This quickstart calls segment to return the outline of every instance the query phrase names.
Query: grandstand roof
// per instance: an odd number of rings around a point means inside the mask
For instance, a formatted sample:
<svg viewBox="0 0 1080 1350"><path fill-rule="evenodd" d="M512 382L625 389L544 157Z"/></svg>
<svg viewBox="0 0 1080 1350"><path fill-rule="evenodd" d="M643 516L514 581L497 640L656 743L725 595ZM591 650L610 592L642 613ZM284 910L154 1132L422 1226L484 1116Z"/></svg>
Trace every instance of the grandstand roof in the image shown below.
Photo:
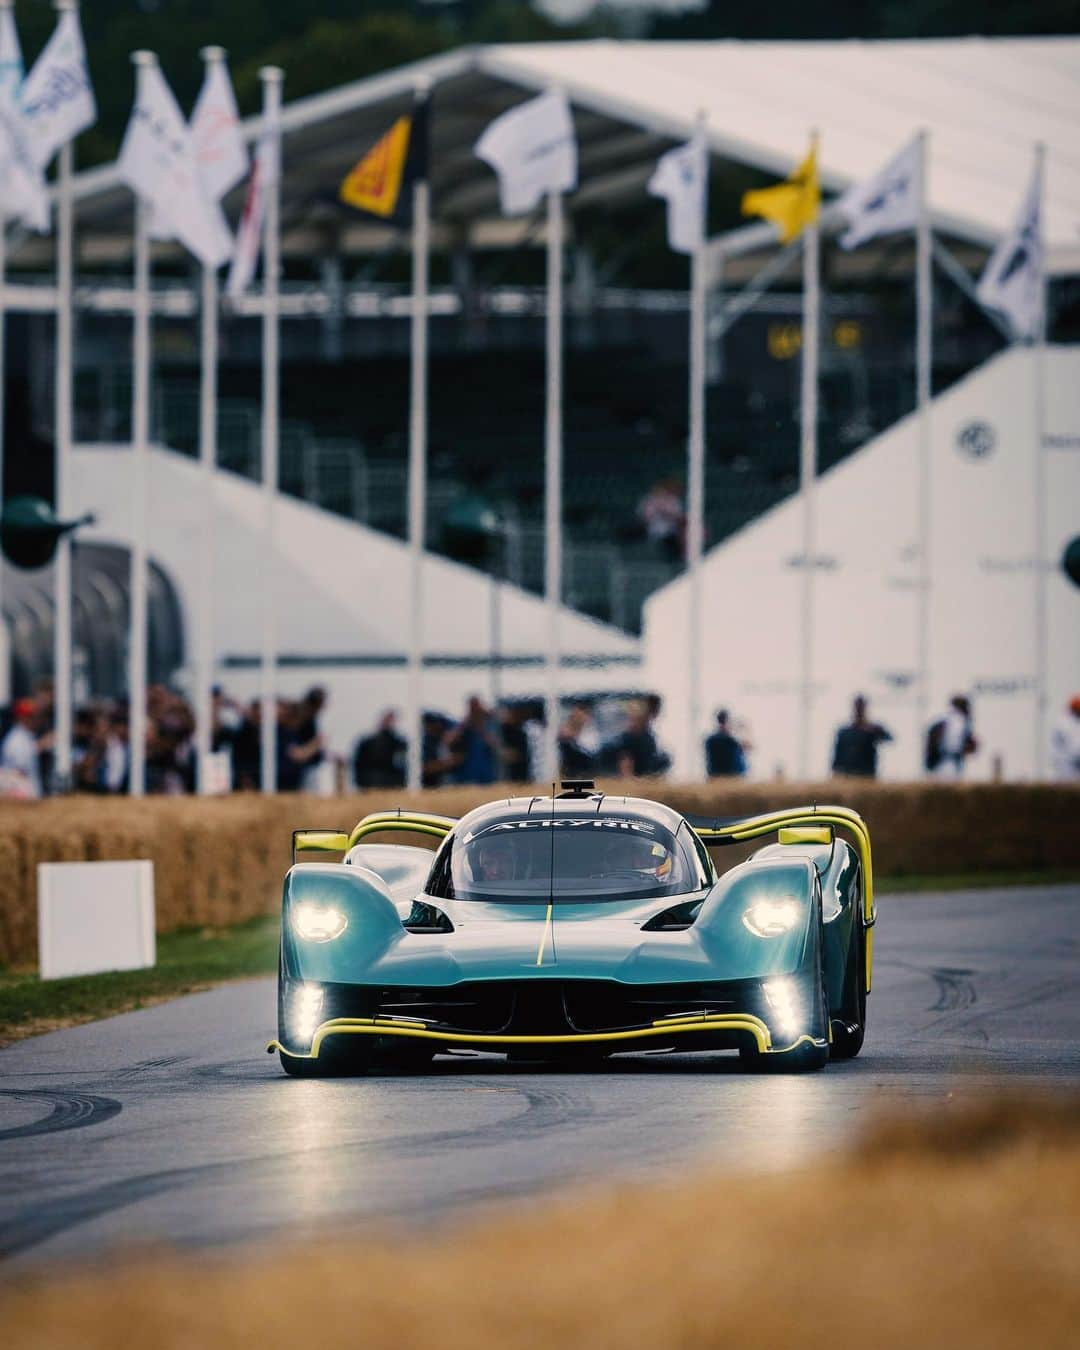
<svg viewBox="0 0 1080 1350"><path fill-rule="evenodd" d="M287 104L283 113L285 231L336 236L344 246L377 239L378 230L336 207L336 187L349 167L384 128L388 117L405 107L418 80L429 80L435 91L433 190L437 218L443 230L467 228L476 243L520 240L522 225L501 222L493 174L471 151L487 121L533 91L561 84L573 101L580 147L581 185L571 206L639 196L660 150L688 133L699 110L705 111L713 158L782 175L803 155L810 127L821 131L822 185L836 191L869 174L920 127L931 132L929 199L936 227L977 244L990 245L1010 223L1031 169L1033 143L1047 144L1046 234L1052 271L1080 272L1080 38L974 38L864 42L572 42L466 48ZM80 227L94 234L130 229L130 197L112 164L77 176ZM259 117L244 124L249 138L258 135Z"/></svg>

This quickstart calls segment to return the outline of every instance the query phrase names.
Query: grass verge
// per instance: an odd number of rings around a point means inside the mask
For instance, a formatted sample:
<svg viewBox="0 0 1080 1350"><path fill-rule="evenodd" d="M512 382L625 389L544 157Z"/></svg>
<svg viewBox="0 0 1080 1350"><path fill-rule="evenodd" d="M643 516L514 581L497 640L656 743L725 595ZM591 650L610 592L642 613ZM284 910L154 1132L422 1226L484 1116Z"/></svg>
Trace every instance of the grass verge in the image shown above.
<svg viewBox="0 0 1080 1350"><path fill-rule="evenodd" d="M723 1350L726 1346L824 1350L850 1346L1058 1350L1075 1346L1080 1316L1080 1102L1070 1098L967 1104L881 1127L861 1145L784 1174L750 1176L703 1170L672 1184L586 1188L429 1235L363 1230L246 1251L103 1253L97 1269L16 1276L0 1288L0 1318L9 1350L130 1350L135 1347L288 1350L311 1343L314 1326L320 1350L398 1350L404 1346L438 1346L445 1350L535 1350L555 1346L608 1350Z"/></svg>
<svg viewBox="0 0 1080 1350"><path fill-rule="evenodd" d="M1067 884L1080 884L1080 869L1046 869L1039 871L991 871L936 875L875 875L875 893L882 894L909 892L951 891L971 889L998 889Z"/></svg>
<svg viewBox="0 0 1080 1350"><path fill-rule="evenodd" d="M228 928L198 928L157 936L157 963L154 968L42 981L34 971L0 969L0 1046L25 1037L144 1007L230 980L274 973L277 960L278 918L262 917Z"/></svg>

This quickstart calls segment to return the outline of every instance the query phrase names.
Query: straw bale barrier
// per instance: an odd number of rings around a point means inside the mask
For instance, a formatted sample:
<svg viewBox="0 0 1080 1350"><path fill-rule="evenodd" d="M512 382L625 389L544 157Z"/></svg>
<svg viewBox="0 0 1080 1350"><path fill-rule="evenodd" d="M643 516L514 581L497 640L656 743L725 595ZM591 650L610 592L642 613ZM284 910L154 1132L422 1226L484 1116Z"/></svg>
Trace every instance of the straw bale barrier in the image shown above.
<svg viewBox="0 0 1080 1350"><path fill-rule="evenodd" d="M36 960L36 872L39 861L149 858L154 862L158 932L190 926L221 926L273 911L279 902L281 878L289 862L291 830L306 827L348 828L368 812L401 805L454 816L498 795L490 788L447 788L415 794L385 789L335 798L241 794L219 799L153 798L138 800L87 797L0 803L0 965ZM844 803L860 811L871 825L877 871L893 876L1080 867L1080 787L1041 785L898 785L836 781L818 785L768 784L682 786L653 781L617 785L617 791L657 797L682 811L704 815L737 816L810 801ZM418 835L412 842L431 844L431 840Z"/></svg>
<svg viewBox="0 0 1080 1350"><path fill-rule="evenodd" d="M387 1350L437 1346L441 1350L731 1350L738 1348L920 1350L1064 1350L1076 1347L1080 1312L1080 1114L1075 1096L958 1105L959 1091L924 1114L883 1124L856 1147L832 1151L794 1170L762 1174L724 1173L711 1164L652 1181L584 1185L456 1222L406 1228L368 1217L351 1230L243 1248L118 1250L81 1269L54 1263L0 1277L0 1321L9 1350L248 1350L289 1350L313 1344L324 1350Z"/></svg>

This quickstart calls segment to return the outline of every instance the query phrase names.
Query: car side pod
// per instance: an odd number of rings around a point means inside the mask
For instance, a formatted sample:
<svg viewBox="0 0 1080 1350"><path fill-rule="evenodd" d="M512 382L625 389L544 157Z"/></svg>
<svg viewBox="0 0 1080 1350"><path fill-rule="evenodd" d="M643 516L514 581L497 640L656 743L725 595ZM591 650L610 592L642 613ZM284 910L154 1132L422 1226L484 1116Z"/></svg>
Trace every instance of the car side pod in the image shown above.
<svg viewBox="0 0 1080 1350"><path fill-rule="evenodd" d="M291 868L285 877L282 910L282 967L288 977L325 982L356 980L359 973L384 956L390 947L404 936L404 930L386 881L371 869L354 865L307 863Z"/></svg>

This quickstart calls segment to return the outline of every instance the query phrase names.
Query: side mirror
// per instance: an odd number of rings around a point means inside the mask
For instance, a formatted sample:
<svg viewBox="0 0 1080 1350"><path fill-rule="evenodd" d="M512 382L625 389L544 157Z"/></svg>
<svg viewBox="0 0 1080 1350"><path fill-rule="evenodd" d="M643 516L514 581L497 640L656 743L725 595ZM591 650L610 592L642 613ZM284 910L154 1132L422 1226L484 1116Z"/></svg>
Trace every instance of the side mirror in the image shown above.
<svg viewBox="0 0 1080 1350"><path fill-rule="evenodd" d="M293 832L292 843L293 860L295 864L299 854L343 854L348 850L350 836L346 833L321 830L298 830Z"/></svg>

